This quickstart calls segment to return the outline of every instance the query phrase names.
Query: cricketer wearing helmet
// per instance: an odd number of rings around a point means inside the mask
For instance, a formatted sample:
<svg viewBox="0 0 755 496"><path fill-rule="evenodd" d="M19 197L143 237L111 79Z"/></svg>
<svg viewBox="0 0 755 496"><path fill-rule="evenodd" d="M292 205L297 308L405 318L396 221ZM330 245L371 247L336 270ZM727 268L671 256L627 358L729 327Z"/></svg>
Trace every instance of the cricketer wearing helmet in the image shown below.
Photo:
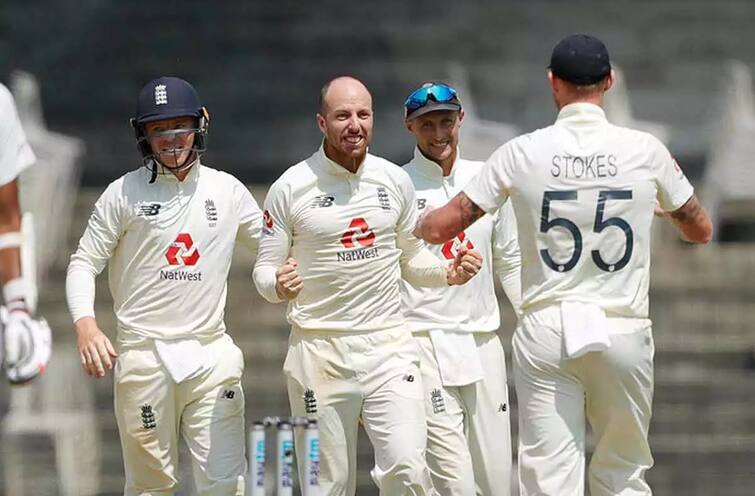
<svg viewBox="0 0 755 496"><path fill-rule="evenodd" d="M33 244L33 230L30 213L21 215L18 194L18 177L22 171L33 164L36 159L23 131L12 96L5 86L0 85L0 181L0 283L2 287L4 307L0 308L0 362L10 383L15 385L27 383L43 372L49 360L51 351L51 333L45 319L33 320L30 315L35 312L37 298L35 278Z"/></svg>
<svg viewBox="0 0 755 496"><path fill-rule="evenodd" d="M563 38L553 49L548 77L552 96L559 111L555 124L511 140L494 152L479 173L446 205L429 213L419 224L416 232L431 243L446 241L510 199L515 212L522 260L522 314L513 338L513 369L519 409L518 474L521 495L583 496L585 489L586 423L590 425L596 441L587 476L591 496L649 496L652 492L644 477L653 462L648 439L653 389L653 338L648 312L651 224L657 204L689 241L703 244L710 240L712 225L687 178L664 145L650 134L610 124L601 106L614 80L607 49L599 39L580 33Z"/></svg>
<svg viewBox="0 0 755 496"><path fill-rule="evenodd" d="M229 174L208 167L201 162L208 126L208 115L191 84L175 77L162 77L149 82L139 93L134 126L143 167L128 173L110 184L96 203L85 232L69 265L66 287L68 303L75 326L82 364L87 373L100 379L114 366L114 406L123 449L126 483L125 494L172 495L177 488L178 435L186 441L193 460L195 485L201 495L243 495L245 467L244 452L244 399L240 384L244 355L227 334L223 319L227 277L236 240L255 251L262 224L261 211L245 186ZM116 347L98 327L94 312L95 277L107 265L117 324Z"/></svg>
<svg viewBox="0 0 755 496"><path fill-rule="evenodd" d="M420 288L402 280L401 295L404 314L418 344L428 428L427 459L435 487L442 496L467 496L477 494L489 496L509 496L511 484L511 451L508 390L505 354L498 330L500 323L500 314L493 281L498 277L512 305L517 311L521 300L520 271L521 264L514 216L510 204L488 215L443 245L427 245L437 257L452 260L461 247L473 248L481 253L483 262L481 272L466 285L438 289ZM416 188L419 212L443 205L463 188L470 179L482 169L483 163L461 159L458 145L464 114L461 102L454 88L442 83L425 83L405 100L406 126L417 142L412 160L403 166Z"/></svg>

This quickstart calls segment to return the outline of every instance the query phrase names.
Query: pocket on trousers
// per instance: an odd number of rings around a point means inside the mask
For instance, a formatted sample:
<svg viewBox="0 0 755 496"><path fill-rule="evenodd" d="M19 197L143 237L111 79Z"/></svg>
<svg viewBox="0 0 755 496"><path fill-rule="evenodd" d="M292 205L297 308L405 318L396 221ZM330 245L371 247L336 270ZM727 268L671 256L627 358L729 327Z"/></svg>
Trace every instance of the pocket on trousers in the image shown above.
<svg viewBox="0 0 755 496"><path fill-rule="evenodd" d="M402 397L424 402L424 389L420 370L417 363L412 362L403 369L401 375L393 378L387 386L392 388L396 394Z"/></svg>

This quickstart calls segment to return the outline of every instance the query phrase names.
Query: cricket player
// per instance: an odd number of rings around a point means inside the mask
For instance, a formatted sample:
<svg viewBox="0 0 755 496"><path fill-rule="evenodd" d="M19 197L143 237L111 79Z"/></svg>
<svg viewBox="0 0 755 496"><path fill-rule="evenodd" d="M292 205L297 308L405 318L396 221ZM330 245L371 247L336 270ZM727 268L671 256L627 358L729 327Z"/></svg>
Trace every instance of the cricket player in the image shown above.
<svg viewBox="0 0 755 496"><path fill-rule="evenodd" d="M450 265L431 254L411 233L418 218L415 193L408 175L393 163L368 153L373 123L372 98L364 84L350 77L339 77L326 84L321 93L321 107L316 119L324 138L321 148L310 157L288 169L270 188L265 203L263 234L254 273L256 288L270 302L290 301L287 316L292 328L284 366L292 414L317 418L320 431L321 488L323 496L354 496L356 484L356 447L358 422L362 422L375 450L375 467L372 474L382 496L435 495L425 459L426 429L418 351L402 315L399 284L402 277L416 285L439 287L464 283L480 270L480 254L463 248ZM299 434L295 444L301 467L306 467L303 459L304 433Z"/></svg>
<svg viewBox="0 0 755 496"><path fill-rule="evenodd" d="M34 163L36 158L23 131L11 93L5 86L0 84L0 174L0 283L2 287L4 307L0 309L0 361L10 383L16 385L24 384L32 380L44 371L51 355L51 333L46 321L32 319L37 299L36 286L31 268L34 261L33 232L27 216L22 217L18 195L18 177L22 171Z"/></svg>
<svg viewBox="0 0 755 496"><path fill-rule="evenodd" d="M548 79L559 113L555 124L509 141L492 155L483 169L445 206L430 213L418 226L417 233L432 243L445 242L511 198L517 221L522 258L522 313L513 342L515 384L519 402L519 481L522 495L582 496L584 492L585 421L589 422L597 439L588 474L591 496L652 494L644 475L653 462L648 442L653 386L653 341L648 311L650 232L656 202L689 242L706 243L711 238L712 224L684 174L663 144L650 134L609 124L601 107L604 93L611 88L613 76L606 46L594 37L580 34L566 37L553 48Z"/></svg>
<svg viewBox="0 0 755 496"><path fill-rule="evenodd" d="M226 282L236 240L253 250L257 247L262 224L262 214L247 188L231 175L201 164L209 123L208 114L191 84L176 77L162 77L149 82L138 95L136 115L132 121L144 166L128 173L111 183L96 203L87 228L69 265L65 291L77 336L82 365L88 374L101 379L114 364L114 406L122 445L125 468L125 495L169 495L177 491L178 435L184 437L193 458L195 484L200 495L243 495L246 466L244 455L244 398L240 383L244 355L227 334L223 318L226 299ZM107 266L117 325L117 346L100 330L94 315L95 277Z"/></svg>
<svg viewBox="0 0 755 496"><path fill-rule="evenodd" d="M407 323L420 347L420 363L428 428L427 460L436 490L443 496L467 496L477 494L488 496L509 496L511 483L511 448L507 378L505 355L500 338L496 332L500 325L500 313L494 289L494 277L498 277L514 309L518 310L521 301L520 258L514 215L510 205L488 215L444 244L428 246L438 257L453 261L460 247L473 248L481 253L483 264L480 273L466 285L441 289L420 288L403 281L401 296ZM420 211L444 205L482 168L483 163L465 160L459 156L458 144L464 113L460 99L453 87L438 83L425 83L405 100L406 126L417 142L413 159L403 167L414 183Z"/></svg>

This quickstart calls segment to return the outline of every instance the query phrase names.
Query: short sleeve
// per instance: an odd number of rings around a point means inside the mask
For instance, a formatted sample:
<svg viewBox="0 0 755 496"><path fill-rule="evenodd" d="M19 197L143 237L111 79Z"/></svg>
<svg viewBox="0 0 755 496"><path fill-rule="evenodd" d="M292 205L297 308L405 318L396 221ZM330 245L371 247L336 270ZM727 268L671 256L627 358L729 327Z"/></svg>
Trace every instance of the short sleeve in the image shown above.
<svg viewBox="0 0 755 496"><path fill-rule="evenodd" d="M509 196L509 189L511 185L511 170L514 164L512 149L512 142L508 142L495 151L486 162L478 174L463 188L463 192L478 206L488 213L493 213L503 205Z"/></svg>
<svg viewBox="0 0 755 496"><path fill-rule="evenodd" d="M662 209L666 211L674 211L681 207L690 199L694 192L694 190L681 168L665 146L661 142L654 139L655 151L653 155L653 160L657 173L656 180L658 192L657 197L659 203Z"/></svg>

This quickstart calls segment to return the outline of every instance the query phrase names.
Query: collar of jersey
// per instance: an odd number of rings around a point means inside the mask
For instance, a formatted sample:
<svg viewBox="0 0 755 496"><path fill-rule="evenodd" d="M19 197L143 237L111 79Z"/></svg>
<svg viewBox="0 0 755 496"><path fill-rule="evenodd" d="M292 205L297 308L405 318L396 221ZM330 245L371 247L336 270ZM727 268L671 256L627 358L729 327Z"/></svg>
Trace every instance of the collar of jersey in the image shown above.
<svg viewBox="0 0 755 496"><path fill-rule="evenodd" d="M565 106L559 111L556 123L562 123L566 122L573 123L590 123L607 122L604 110L599 106L591 103L581 102L576 102Z"/></svg>
<svg viewBox="0 0 755 496"><path fill-rule="evenodd" d="M441 166L435 162L429 159L420 151L419 147L415 147L414 152L414 156L412 162L420 173L424 176L430 179L435 180L440 183L444 178ZM448 180L455 176L459 159L459 151L457 147L457 159L452 168Z"/></svg>
<svg viewBox="0 0 755 496"><path fill-rule="evenodd" d="M162 174L157 174L156 178L156 182L165 183L176 183L186 185L196 183L200 174L199 171L202 162L198 160L189 170L188 174L185 176L184 180L179 182L177 177L169 171ZM144 169L147 173L148 177L152 173Z"/></svg>
<svg viewBox="0 0 755 496"><path fill-rule="evenodd" d="M369 156L369 149L364 160L355 173L353 173L341 165L327 157L324 151L324 140L318 151L322 161L329 172L335 175L349 177L361 177Z"/></svg>

